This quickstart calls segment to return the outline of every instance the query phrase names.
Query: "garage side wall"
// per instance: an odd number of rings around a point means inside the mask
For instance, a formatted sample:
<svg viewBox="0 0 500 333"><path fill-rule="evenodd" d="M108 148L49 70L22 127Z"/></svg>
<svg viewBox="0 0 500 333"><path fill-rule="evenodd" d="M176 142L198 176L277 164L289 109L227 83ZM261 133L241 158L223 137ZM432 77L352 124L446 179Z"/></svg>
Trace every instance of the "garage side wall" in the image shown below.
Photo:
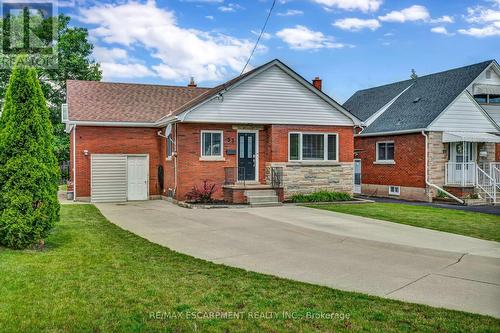
<svg viewBox="0 0 500 333"><path fill-rule="evenodd" d="M98 127L76 126L76 183L71 172L72 181L76 184L76 200L90 200L91 190L91 154L149 154L149 196L160 194L158 183L157 170L160 160L161 138L157 136L158 129L154 128L105 127ZM71 145L71 159L73 156L73 145ZM83 154L86 149L88 151L88 155Z"/></svg>

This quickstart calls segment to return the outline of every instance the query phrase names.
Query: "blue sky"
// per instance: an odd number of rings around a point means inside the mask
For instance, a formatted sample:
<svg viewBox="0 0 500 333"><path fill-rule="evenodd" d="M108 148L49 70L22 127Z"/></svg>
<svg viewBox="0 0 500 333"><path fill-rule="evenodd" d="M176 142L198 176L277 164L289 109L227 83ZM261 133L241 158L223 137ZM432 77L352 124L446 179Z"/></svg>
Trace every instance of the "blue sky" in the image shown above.
<svg viewBox="0 0 500 333"><path fill-rule="evenodd" d="M462 0L278 0L261 43L250 63L253 67L278 57L308 80L320 75L323 80L324 90L340 102L344 102L356 90L409 78L412 67L421 75L490 59L500 59L500 0L484 0L472 1ZM251 50L273 0L232 1L228 0L185 0L96 2L85 0L66 0L59 3L59 11L72 15L72 25L88 27L95 48L94 57L101 63L106 81L151 83L185 85L193 75L200 86L212 86L239 74Z"/></svg>

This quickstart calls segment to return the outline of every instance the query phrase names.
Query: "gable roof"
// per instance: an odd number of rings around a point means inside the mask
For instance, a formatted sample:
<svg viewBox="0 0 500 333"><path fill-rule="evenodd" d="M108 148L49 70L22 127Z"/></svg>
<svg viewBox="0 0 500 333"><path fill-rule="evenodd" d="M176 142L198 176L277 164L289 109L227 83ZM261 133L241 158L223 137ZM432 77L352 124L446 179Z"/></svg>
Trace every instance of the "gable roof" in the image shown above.
<svg viewBox="0 0 500 333"><path fill-rule="evenodd" d="M404 91L377 119L364 130L362 134L368 134L417 130L426 128L459 96L494 60L484 62L419 77L415 80L407 80L365 90L355 93L344 105L349 111L356 115L367 118L378 111L377 106L384 105L400 93ZM412 86L404 92L408 85ZM369 101L374 98L375 102Z"/></svg>
<svg viewBox="0 0 500 333"><path fill-rule="evenodd" d="M109 122L152 123L156 125L163 125L169 120L227 91L246 80L275 65L279 67L352 120L355 125L361 122L329 96L317 89L309 82L279 60L275 59L213 88L202 88L137 84L113 83L67 80L67 92L68 116L69 121L99 122Z"/></svg>
<svg viewBox="0 0 500 333"><path fill-rule="evenodd" d="M72 121L113 122L128 122L153 123L161 117L210 90L209 88L136 84L89 81L67 80L67 89L68 119Z"/></svg>

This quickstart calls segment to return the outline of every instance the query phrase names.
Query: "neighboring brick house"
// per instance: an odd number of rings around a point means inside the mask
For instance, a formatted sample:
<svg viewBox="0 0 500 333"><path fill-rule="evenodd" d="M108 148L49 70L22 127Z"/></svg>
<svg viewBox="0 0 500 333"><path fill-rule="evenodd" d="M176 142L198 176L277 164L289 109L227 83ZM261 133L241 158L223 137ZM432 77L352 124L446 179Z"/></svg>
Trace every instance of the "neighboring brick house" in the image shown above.
<svg viewBox="0 0 500 333"><path fill-rule="evenodd" d="M198 88L193 82L186 87L77 81L67 81L67 103L63 108L63 119L71 138L71 189L76 200L90 200L94 202L142 200L167 196L184 201L188 192L206 180L217 185L216 198L234 202L246 202L249 197L256 196L255 201L265 203L283 199L294 193L305 193L320 189L326 189L352 193L353 179L354 132L360 121L327 95L321 91L321 80L317 79L311 84L277 59L213 88Z"/></svg>
<svg viewBox="0 0 500 333"><path fill-rule="evenodd" d="M500 68L495 60L476 64L356 92L343 106L363 122L364 129L355 136L355 192L367 195L402 198L411 200L430 201L441 191L456 197L458 201L475 193L491 201L500 198L500 173L499 153L495 146L500 140L499 132L500 108Z"/></svg>

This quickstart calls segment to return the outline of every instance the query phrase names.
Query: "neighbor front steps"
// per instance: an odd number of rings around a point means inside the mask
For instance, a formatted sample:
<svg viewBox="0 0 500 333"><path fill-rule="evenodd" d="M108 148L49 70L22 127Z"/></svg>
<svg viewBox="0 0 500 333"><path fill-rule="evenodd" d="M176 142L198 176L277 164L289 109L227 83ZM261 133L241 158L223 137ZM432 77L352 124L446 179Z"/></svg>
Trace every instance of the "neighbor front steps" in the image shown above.
<svg viewBox="0 0 500 333"><path fill-rule="evenodd" d="M247 202L250 206L255 207L261 207L280 206L283 204L280 202L275 190L270 189L268 190L246 190L244 193L247 198Z"/></svg>

